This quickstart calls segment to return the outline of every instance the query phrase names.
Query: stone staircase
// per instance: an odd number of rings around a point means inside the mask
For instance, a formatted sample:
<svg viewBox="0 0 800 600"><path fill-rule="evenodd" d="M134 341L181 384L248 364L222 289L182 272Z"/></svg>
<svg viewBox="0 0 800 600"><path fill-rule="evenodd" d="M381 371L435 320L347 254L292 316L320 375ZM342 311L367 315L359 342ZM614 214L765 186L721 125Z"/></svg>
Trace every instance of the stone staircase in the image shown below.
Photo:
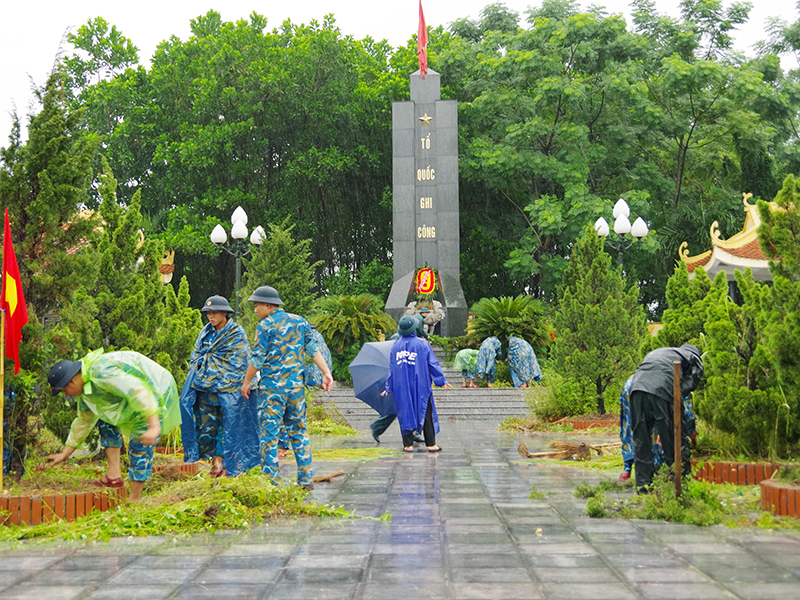
<svg viewBox="0 0 800 600"><path fill-rule="evenodd" d="M434 388L433 394L439 420L447 419L501 420L510 416L525 416L531 412L524 398L526 389L522 388L462 388L461 372L445 366L442 370L453 389ZM346 387L336 387L328 394L318 390L315 397L326 407L332 403L342 416L349 421L374 420L378 415L374 410L354 396L352 388ZM445 354L441 349L434 347L441 366L445 364Z"/></svg>

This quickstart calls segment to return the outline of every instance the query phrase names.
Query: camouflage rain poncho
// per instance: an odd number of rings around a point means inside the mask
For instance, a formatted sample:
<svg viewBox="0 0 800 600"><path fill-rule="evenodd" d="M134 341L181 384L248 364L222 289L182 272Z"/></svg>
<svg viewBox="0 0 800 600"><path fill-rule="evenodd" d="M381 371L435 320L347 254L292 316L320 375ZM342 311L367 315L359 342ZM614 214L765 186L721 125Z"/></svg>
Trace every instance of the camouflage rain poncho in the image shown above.
<svg viewBox="0 0 800 600"><path fill-rule="evenodd" d="M194 409L198 392L215 392L219 398L224 417L223 452L223 465L229 476L234 476L260 464L256 409L257 395L254 391L248 400L242 396L240 390L247 369L250 346L243 328L233 320L229 320L219 333L209 323L201 330L190 359L190 370L181 392L180 407L183 420L181 428L185 462L189 463L199 461L198 431Z"/></svg>
<svg viewBox="0 0 800 600"><path fill-rule="evenodd" d="M305 385L308 387L318 387L322 385L323 381L323 374L320 368L312 361L312 357L307 352L305 367ZM330 351L327 346L322 335L316 330L312 330L312 337L315 342L318 349L330 370L332 369L332 359Z"/></svg>
<svg viewBox="0 0 800 600"><path fill-rule="evenodd" d="M537 381L541 380L542 376L540 367L534 351L531 345L526 341L517 337L509 337L508 359L508 363L514 386L519 387L527 383L532 380Z"/></svg>
<svg viewBox="0 0 800 600"><path fill-rule="evenodd" d="M492 336L485 339L480 346L479 352L476 363L476 371L477 375L483 378L487 378L493 381L495 370L495 361L501 356L501 343L496 336Z"/></svg>

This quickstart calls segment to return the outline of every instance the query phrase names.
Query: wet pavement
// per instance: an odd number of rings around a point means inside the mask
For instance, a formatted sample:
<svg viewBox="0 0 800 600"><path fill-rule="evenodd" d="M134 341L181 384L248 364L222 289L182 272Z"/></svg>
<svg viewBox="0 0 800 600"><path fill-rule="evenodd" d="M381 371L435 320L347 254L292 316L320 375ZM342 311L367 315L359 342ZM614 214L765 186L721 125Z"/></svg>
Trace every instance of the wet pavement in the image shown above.
<svg viewBox="0 0 800 600"><path fill-rule="evenodd" d="M51 544L0 548L0 598L35 600L302 599L420 600L425 599L740 599L745 600L800 599L800 535L795 534L610 519L591 519L584 514L585 502L571 496L576 485L616 475L522 461L516 450L517 437L499 433L491 421L447 421L438 439L445 451L429 455L421 445L416 453L360 462L314 463L318 475L344 468L349 475L318 485L312 495L316 501L338 505L369 519L290 519L258 526L245 533L233 532L187 538L134 538L82 545ZM364 432L356 438L314 439L315 447L373 446L371 438ZM384 437L384 443L401 445L395 426ZM531 451L543 449L544 438L525 438ZM545 498L528 498L533 485ZM386 513L392 515L391 522L375 519Z"/></svg>

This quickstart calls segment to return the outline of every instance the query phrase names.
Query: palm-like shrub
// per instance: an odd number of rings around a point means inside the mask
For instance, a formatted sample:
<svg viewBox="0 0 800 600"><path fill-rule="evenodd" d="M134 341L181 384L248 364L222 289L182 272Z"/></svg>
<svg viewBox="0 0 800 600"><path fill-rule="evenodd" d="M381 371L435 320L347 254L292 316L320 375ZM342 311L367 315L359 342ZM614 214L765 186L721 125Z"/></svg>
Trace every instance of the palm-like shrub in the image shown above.
<svg viewBox="0 0 800 600"><path fill-rule="evenodd" d="M389 315L383 312L384 304L379 297L369 294L353 295L330 296L320 299L317 305L318 313L311 319L316 325L317 329L322 335L331 351L333 364L333 374L335 379L341 381L350 381L348 366L364 343L379 340L392 334L396 329L396 323Z"/></svg>
<svg viewBox="0 0 800 600"><path fill-rule="evenodd" d="M549 337L546 322L545 308L542 302L529 296L520 295L515 297L487 298L481 299L471 309L474 319L471 334L481 340L490 336L497 336L503 345L504 355L508 345L508 338L512 336L523 338L535 347L541 347L547 344Z"/></svg>

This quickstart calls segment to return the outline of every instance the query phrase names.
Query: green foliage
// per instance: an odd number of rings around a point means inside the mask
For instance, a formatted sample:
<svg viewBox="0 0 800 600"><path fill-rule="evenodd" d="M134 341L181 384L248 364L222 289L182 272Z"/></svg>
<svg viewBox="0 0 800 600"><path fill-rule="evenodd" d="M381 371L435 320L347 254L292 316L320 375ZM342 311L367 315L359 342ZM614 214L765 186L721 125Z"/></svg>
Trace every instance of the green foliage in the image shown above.
<svg viewBox="0 0 800 600"><path fill-rule="evenodd" d="M100 137L82 128L83 110L70 110L62 92L64 74L56 69L48 79L45 88L37 91L41 106L38 113L29 117L27 142L22 142L19 119L15 120L8 147L0 149L0 214L8 209L12 235L28 310L29 323L24 329L20 352L22 369L18 375L13 375L13 369L6 368L5 386L17 390L16 404L10 420L13 443L10 471L13 478L21 475L27 446L33 439L28 418L39 411L38 400L39 390L46 385L46 372L53 360L53 350L45 340L44 321L52 319L67 302L76 288L97 275L98 256L88 245L95 237L96 219L76 215L77 208L86 203L92 178L91 164L100 142Z"/></svg>
<svg viewBox="0 0 800 600"><path fill-rule="evenodd" d="M564 377L550 369L544 369L541 382L542 386L533 386L526 396L535 416L545 422L550 422L558 420L564 417L584 415L596 411L596 400L592 389L587 389L580 381Z"/></svg>
<svg viewBox="0 0 800 600"><path fill-rule="evenodd" d="M605 395L608 388L614 388L628 377L639 362L639 349L646 330L643 309L639 303L638 288L635 284L628 287L622 276L621 267L611 268L611 257L602 250L603 241L591 227L587 227L583 235L573 246L569 264L564 274L564 284L559 290L559 303L555 318L555 341L551 350L555 370L570 384L588 392L593 388L597 411L601 414L605 413Z"/></svg>
<svg viewBox="0 0 800 600"><path fill-rule="evenodd" d="M528 495L528 498L533 499L545 499L548 495L548 493L537 490L536 486L532 486L531 491ZM554 492L550 492L551 495Z"/></svg>
<svg viewBox="0 0 800 600"><path fill-rule="evenodd" d="M797 207L800 206L800 180L790 174L786 178L781 189L775 197L775 203L777 210L773 210L769 203L762 201L757 202L762 223L758 230L760 245L765 254L770 260L770 269L774 275L795 281L800 279L800 212Z"/></svg>
<svg viewBox="0 0 800 600"><path fill-rule="evenodd" d="M780 481L788 483L792 485L800 485L800 466L796 465L781 465L777 477Z"/></svg>
<svg viewBox="0 0 800 600"><path fill-rule="evenodd" d="M279 225L271 224L261 246L253 248L251 259L242 259L247 269L243 277L240 298L240 314L239 321L252 337L258 320L253 311L252 306L247 300L256 288L268 284L277 290L287 312L306 317L312 312L316 296L312 291L314 280L314 271L321 262L311 263L310 239L295 240L293 233L295 226L288 217Z"/></svg>
<svg viewBox="0 0 800 600"><path fill-rule="evenodd" d="M79 359L89 351L102 347L107 351L128 349L144 354L171 371L180 387L183 381L194 341L202 325L199 312L189 307L188 281L182 278L177 296L172 287L161 283L158 270L163 254L162 241L146 238L141 232L140 194L136 194L127 208L120 207L116 195L117 183L104 159L104 171L100 174L98 190L101 200L102 231L96 245L100 273L94 280L87 278L61 313L61 322L48 333L48 340L59 351L59 358Z"/></svg>
<svg viewBox="0 0 800 600"><path fill-rule="evenodd" d="M705 332L706 312L708 307L727 297L727 281L724 273L719 273L712 283L702 267L696 267L694 279L689 279L686 264L680 260L676 265L673 274L667 282L666 295L668 307L664 312L662 319L665 326L654 336L647 336L642 345L642 353L645 354L659 347L677 347L689 343L703 349L705 345L702 336Z"/></svg>
<svg viewBox="0 0 800 600"><path fill-rule="evenodd" d="M487 298L482 299L472 306L471 311L474 318L471 324L470 336L481 340L491 336L497 336L500 340L503 347L503 355L507 355L508 343L508 338L514 336L524 339L534 347L543 346L549 341L549 324L546 317L544 303L529 296L520 295L515 297Z"/></svg>
<svg viewBox="0 0 800 600"><path fill-rule="evenodd" d="M109 29L108 24L101 16L88 21L74 32L67 33L67 39L79 52L63 59L64 68L69 77L70 88L74 90L83 90L89 85L101 81L104 75L110 76L138 63L138 49L114 25Z"/></svg>
<svg viewBox="0 0 800 600"><path fill-rule="evenodd" d="M620 513L624 518L643 519L683 523L691 525L707 526L721 523L730 514L730 510L723 505L712 483L691 479L683 481L681 498L676 498L674 484L667 469L662 469L656 476L650 493L635 497L621 507Z"/></svg>
<svg viewBox="0 0 800 600"><path fill-rule="evenodd" d="M390 337L396 331L396 325L393 319L383 311L384 303L380 298L369 294L361 294L354 296L328 296L319 300L312 320L328 345L332 356L334 379L338 381L351 381L348 367L364 343L376 341Z"/></svg>
<svg viewBox="0 0 800 600"><path fill-rule="evenodd" d="M602 503L603 497L592 496L588 499L587 503L586 512L589 517L596 518L604 518L608 516L606 511Z"/></svg>
<svg viewBox="0 0 800 600"><path fill-rule="evenodd" d="M396 331L396 325L393 319L383 311L383 302L378 297L368 294L361 294L354 296L330 296L323 298L318 302L316 314L313 320L329 347L341 351L345 348L354 344L361 345L366 342L378 341L382 337L388 337Z"/></svg>
<svg viewBox="0 0 800 600"><path fill-rule="evenodd" d="M391 267L381 263L376 258L368 263L362 265L354 272L343 269L323 280L322 286L327 289L328 293L334 295L356 295L365 293L374 295L386 300L391 289L393 281L393 272Z"/></svg>

